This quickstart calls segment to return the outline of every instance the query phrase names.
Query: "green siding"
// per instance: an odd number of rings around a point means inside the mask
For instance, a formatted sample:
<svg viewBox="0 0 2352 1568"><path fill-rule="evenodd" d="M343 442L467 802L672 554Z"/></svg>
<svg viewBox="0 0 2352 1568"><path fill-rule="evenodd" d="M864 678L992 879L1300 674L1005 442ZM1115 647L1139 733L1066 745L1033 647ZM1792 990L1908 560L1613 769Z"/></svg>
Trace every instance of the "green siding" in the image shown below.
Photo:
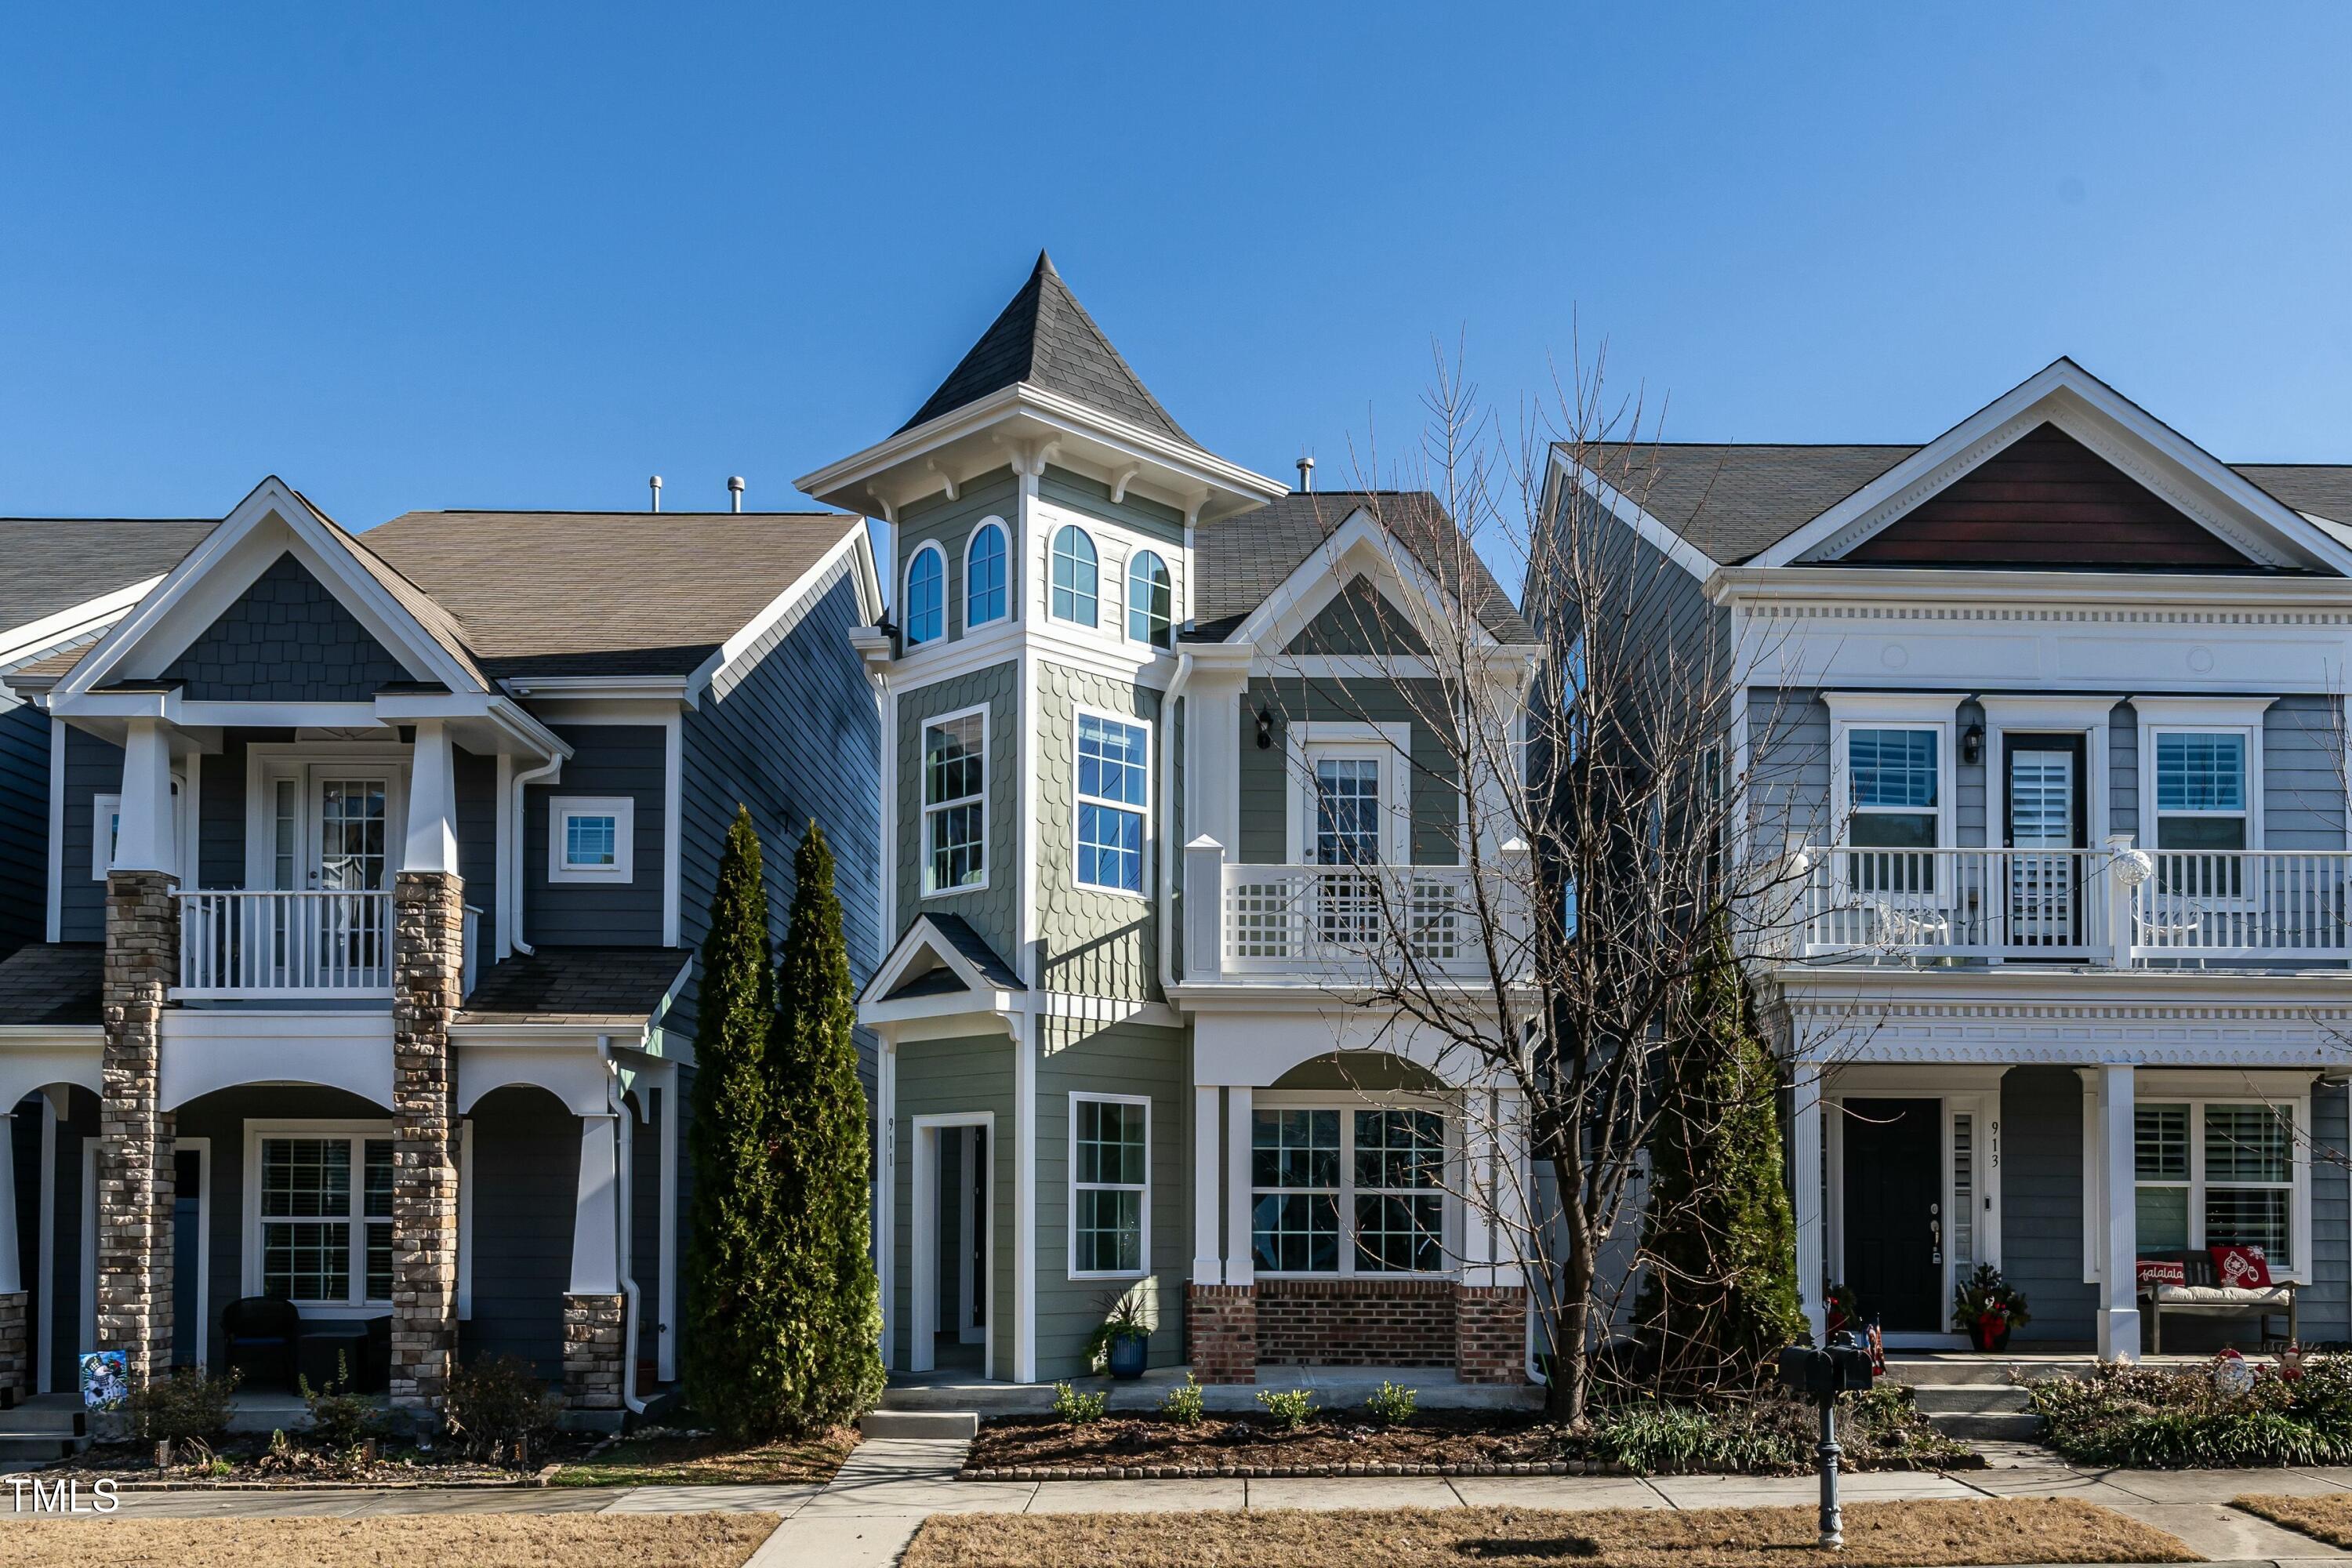
<svg viewBox="0 0 2352 1568"><path fill-rule="evenodd" d="M891 933L892 943L923 912L961 914L1009 963L1021 964L1017 913L1023 837L1018 830L1019 679L1017 663L1008 662L904 692L898 698L898 931ZM923 724L930 718L983 704L989 704L987 888L926 899L922 894L921 746Z"/></svg>
<svg viewBox="0 0 2352 1568"><path fill-rule="evenodd" d="M1018 482L1006 468L964 484L953 501L942 494L901 510L894 531L897 559L892 579L891 600L902 620L905 613L900 599L907 562L913 550L927 542L938 542L945 557L948 641L964 636L964 557L967 542L979 522L993 515L1005 525L1008 608L1016 610L1020 603L1020 548L1016 531L1019 500Z"/></svg>
<svg viewBox="0 0 2352 1568"><path fill-rule="evenodd" d="M1150 1270L1145 1285L1157 1298L1157 1326L1150 1339L1150 1364L1167 1367L1183 1362L1182 1308L1191 1252L1187 1169L1189 1068L1184 1030L1125 1023L1097 1027L1066 1020L1047 1020L1045 1054L1039 1064L1037 1140L1037 1372L1043 1381L1083 1373L1082 1349L1101 1320L1108 1298L1134 1288L1132 1281L1070 1278L1070 1096L1074 1091L1150 1096Z"/></svg>
<svg viewBox="0 0 2352 1568"><path fill-rule="evenodd" d="M1414 864L1458 864L1459 806L1455 771L1436 730L1426 723L1423 715L1444 711L1445 696L1437 680L1253 679L1240 713L1240 861L1271 865L1285 861L1289 787L1286 727L1292 721L1402 722L1410 723L1412 852ZM1274 714L1272 745L1261 751L1256 742L1256 715L1263 707Z"/></svg>
<svg viewBox="0 0 2352 1568"><path fill-rule="evenodd" d="M1182 514L1173 509L1131 493L1119 502L1112 503L1108 485L1049 465L1039 481L1039 499L1048 504L1121 525L1181 548L1186 540Z"/></svg>
<svg viewBox="0 0 2352 1568"><path fill-rule="evenodd" d="M892 1307L895 1364L904 1366L912 1343L915 1116L990 1112L995 1117L989 1155L993 1184L991 1217L995 1310L989 1317L988 1329L997 1377L1012 1377L1015 1273L1013 1268L1014 1108L1012 1044L1008 1036L1001 1035L903 1043L898 1047Z"/></svg>
<svg viewBox="0 0 2352 1568"><path fill-rule="evenodd" d="M1367 578L1360 574L1352 578L1294 639L1286 652L1302 655L1329 655L1427 654L1427 646L1405 611L1385 598Z"/></svg>
<svg viewBox="0 0 2352 1568"><path fill-rule="evenodd" d="M1041 661L1038 668L1036 854L1044 985L1055 991L1125 999L1156 999L1157 883L1171 855L1156 800L1148 838L1143 898L1084 889L1076 882L1076 710L1081 706L1137 718L1153 730L1151 789L1159 795L1160 751L1166 729L1160 721L1162 693L1127 681L1074 670Z"/></svg>

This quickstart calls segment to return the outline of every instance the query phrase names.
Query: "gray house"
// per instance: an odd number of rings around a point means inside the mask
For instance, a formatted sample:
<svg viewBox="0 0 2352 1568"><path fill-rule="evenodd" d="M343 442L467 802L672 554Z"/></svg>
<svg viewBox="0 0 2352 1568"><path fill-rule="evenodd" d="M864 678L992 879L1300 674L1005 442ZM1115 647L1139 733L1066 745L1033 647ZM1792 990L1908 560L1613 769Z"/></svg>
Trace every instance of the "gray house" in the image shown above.
<svg viewBox="0 0 2352 1568"><path fill-rule="evenodd" d="M2352 848L2346 840L2345 675L2352 666L2352 466L2226 464L2064 359L1921 446L1666 445L1556 457L1553 496L1599 508L1633 535L1636 567L1678 587L1653 595L1661 636L1707 637L1729 679L1728 771L1748 805L1747 855L1782 865L1796 901L1753 958L1791 1058L1793 1180L1801 1289L1818 1324L1829 1289L1843 1284L1896 1345L1958 1347L1954 1287L1988 1263L2024 1290L2032 1313L2018 1342L2134 1356L2291 1331L2307 1342L2352 1339L2346 1081L2352 1077ZM2231 1286L2216 1248L2262 1251L2273 1286Z"/></svg>
<svg viewBox="0 0 2352 1568"><path fill-rule="evenodd" d="M579 1419L607 1424L677 1373L682 1127L691 1095L695 967L723 834L740 802L778 848L814 818L833 838L858 973L877 959L879 727L874 688L849 638L881 610L865 524L845 514L414 513L353 535L272 478L217 522L192 526L110 626L15 668L8 686L39 713L52 773L43 936L0 964L0 1381L38 1390L71 1388L80 1350L123 1349L136 1370L232 1360L231 1335L290 1302L303 1368L331 1375L337 1352L403 1405L430 1401L456 1357L512 1352L562 1383ZM791 857L768 858L781 926Z"/></svg>
<svg viewBox="0 0 2352 1568"><path fill-rule="evenodd" d="M1078 1373L1108 1299L1132 1299L1153 1319L1152 1363L1189 1363L1203 1381L1253 1382L1259 1363L1444 1367L1470 1381L1521 1381L1528 1366L1525 1287L1462 1186L1526 1151L1463 1142L1466 1100L1492 1087L1448 1080L1429 1041L1350 986L1343 889L1390 865L1440 900L1466 872L1454 783L1432 740L1430 691L1381 627L1461 619L1495 650L1496 679L1522 679L1532 637L1485 568L1447 574L1455 552L1427 547L1452 526L1427 494L1296 492L1202 448L1151 395L1043 258L1010 304L900 430L800 481L812 495L892 525L895 620L861 638L886 691L884 919L890 950L865 991L859 1017L879 1038L880 1238L890 1366L1028 1381Z"/></svg>

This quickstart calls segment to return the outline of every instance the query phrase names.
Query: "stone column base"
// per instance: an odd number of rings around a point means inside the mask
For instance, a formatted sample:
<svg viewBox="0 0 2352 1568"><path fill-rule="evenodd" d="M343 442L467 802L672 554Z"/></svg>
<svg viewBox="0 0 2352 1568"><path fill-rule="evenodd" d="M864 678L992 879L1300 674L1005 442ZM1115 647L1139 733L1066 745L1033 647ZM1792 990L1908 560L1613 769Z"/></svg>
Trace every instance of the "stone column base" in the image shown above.
<svg viewBox="0 0 2352 1568"><path fill-rule="evenodd" d="M564 1298L562 1363L565 1405L572 1411L619 1410L624 1406L624 1344L626 1298L619 1294L567 1294Z"/></svg>
<svg viewBox="0 0 2352 1568"><path fill-rule="evenodd" d="M1527 1291L1524 1286L1474 1286L1454 1285L1455 1322L1455 1370L1463 1384L1520 1384L1527 1383Z"/></svg>
<svg viewBox="0 0 2352 1568"><path fill-rule="evenodd" d="M30 1395L33 1390L32 1348L28 1334L30 1294L26 1291L0 1294L0 1395L9 1395L20 1400Z"/></svg>
<svg viewBox="0 0 2352 1568"><path fill-rule="evenodd" d="M1193 1376L1202 1384L1254 1384L1257 1360L1256 1304L1253 1287L1191 1284L1187 1288L1187 1352Z"/></svg>

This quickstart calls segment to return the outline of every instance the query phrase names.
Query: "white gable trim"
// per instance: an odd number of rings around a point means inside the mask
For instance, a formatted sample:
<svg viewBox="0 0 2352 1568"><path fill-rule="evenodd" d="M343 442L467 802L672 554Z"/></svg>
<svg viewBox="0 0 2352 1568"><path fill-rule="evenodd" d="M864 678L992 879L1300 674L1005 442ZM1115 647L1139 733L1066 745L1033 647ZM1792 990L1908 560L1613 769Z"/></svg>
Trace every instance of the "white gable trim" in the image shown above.
<svg viewBox="0 0 2352 1568"><path fill-rule="evenodd" d="M362 625L407 668L447 686L453 692L479 693L485 689L351 552L299 496L273 475L256 487L207 538L163 578L160 585L112 627L57 686L55 697L71 699L110 681L155 676L208 628L282 552L290 552L328 587ZM255 539L273 518L285 531L284 551L268 547L278 541Z"/></svg>
<svg viewBox="0 0 2352 1568"><path fill-rule="evenodd" d="M700 697L719 676L726 673L782 620L794 612L847 556L853 563L852 575L859 603L860 626L871 626L880 619L884 609L870 534L864 520L844 513L845 533L820 559L725 640L719 651L685 679L684 700L688 707L698 707Z"/></svg>
<svg viewBox="0 0 2352 1568"><path fill-rule="evenodd" d="M1015 1005L1015 993L1001 988L940 931L928 916L919 917L868 982L860 1011L862 1022L887 1021L886 1015L871 1014L908 974L919 954L929 952L954 973L970 994L966 995L916 998L932 1011L940 1010L933 1004L952 1003L951 1011L991 1010ZM889 1004L896 1010L905 1004Z"/></svg>
<svg viewBox="0 0 2352 1568"><path fill-rule="evenodd" d="M2045 421L2054 425L2258 563L2284 566L2316 566L2352 576L2352 548L2273 498L2069 360L2062 358L1948 430L1885 473L1755 557L1750 565L1771 568L1810 560L1832 560L1887 526Z"/></svg>
<svg viewBox="0 0 2352 1568"><path fill-rule="evenodd" d="M1248 616L1226 641L1259 647L1267 658L1281 660L1289 646L1356 575L1364 575L1382 596L1395 605L1430 647L1443 647L1446 631L1458 618L1470 628L1475 647L1496 649L1502 646L1482 624L1468 616L1423 565L1360 505Z"/></svg>
<svg viewBox="0 0 2352 1568"><path fill-rule="evenodd" d="M1608 513L1700 582L1704 584L1721 564L1583 465L1554 447L1552 457L1554 473L1596 500Z"/></svg>

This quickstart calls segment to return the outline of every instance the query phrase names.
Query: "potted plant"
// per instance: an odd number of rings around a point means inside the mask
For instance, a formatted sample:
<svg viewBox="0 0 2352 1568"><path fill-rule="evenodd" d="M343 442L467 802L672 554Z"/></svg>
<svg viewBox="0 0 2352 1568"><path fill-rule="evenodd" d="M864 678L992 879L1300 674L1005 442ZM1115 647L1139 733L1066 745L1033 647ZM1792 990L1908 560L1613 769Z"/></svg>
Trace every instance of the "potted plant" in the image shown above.
<svg viewBox="0 0 2352 1568"><path fill-rule="evenodd" d="M1149 1295L1139 1289L1113 1294L1104 1301L1104 1320L1089 1342L1087 1352L1090 1364L1104 1364L1114 1380L1140 1379L1146 1369L1149 1336L1152 1327Z"/></svg>
<svg viewBox="0 0 2352 1568"><path fill-rule="evenodd" d="M1956 1288L1953 1312L1955 1328L1969 1335L1973 1347L1979 1352L1995 1352L2006 1350L2011 1331L2030 1320L2024 1296L1990 1263L1981 1263Z"/></svg>

